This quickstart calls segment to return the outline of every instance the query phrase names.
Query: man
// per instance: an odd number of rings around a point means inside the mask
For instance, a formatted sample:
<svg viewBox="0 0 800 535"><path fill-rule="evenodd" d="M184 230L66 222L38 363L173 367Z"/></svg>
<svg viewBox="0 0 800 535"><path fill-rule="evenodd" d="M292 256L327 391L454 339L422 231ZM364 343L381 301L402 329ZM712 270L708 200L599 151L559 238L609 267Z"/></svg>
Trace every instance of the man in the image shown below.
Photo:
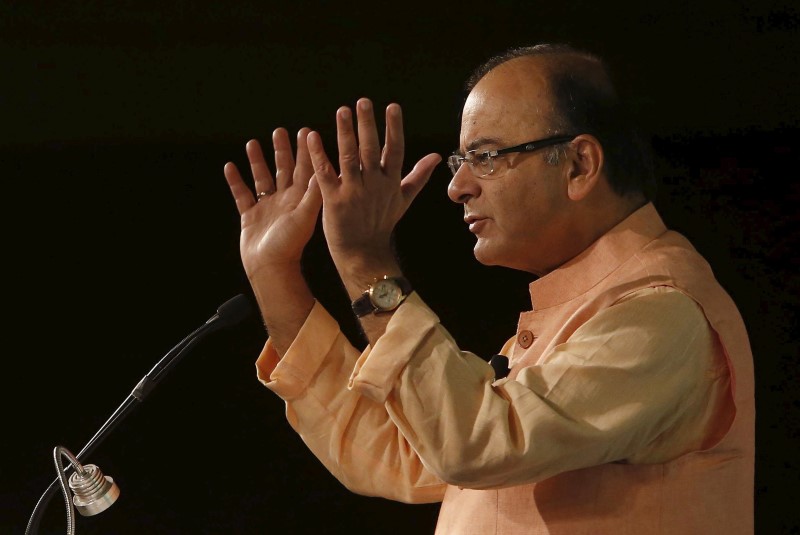
<svg viewBox="0 0 800 535"><path fill-rule="evenodd" d="M288 421L327 468L353 492L409 502L442 502L436 534L752 533L753 525L753 370L747 334L736 307L715 280L707 264L683 237L665 228L650 200L652 193L647 162L627 124L605 67L597 57L563 46L541 45L511 50L480 67L470 81L461 121L460 152L447 160L454 174L447 193L464 207L464 220L476 237L474 256L482 263L527 271L538 277L530 286L532 309L521 314L518 329L500 351L510 360L508 377L497 378L485 360L461 350L402 274L391 247L392 231L441 158L434 154L424 156L402 180L403 138L401 111L394 103L386 109L385 145L381 149L370 100L358 100L355 120L346 106L337 111L339 171L328 160L318 133L300 130L295 161L285 130L277 129L273 137L277 173L274 182L256 141L247 144L257 195L253 195L232 163L224 169L242 219L241 256L270 336L257 362L258 378L286 401ZM326 242L370 346L363 352L353 348L304 282L299 263L321 207Z"/></svg>

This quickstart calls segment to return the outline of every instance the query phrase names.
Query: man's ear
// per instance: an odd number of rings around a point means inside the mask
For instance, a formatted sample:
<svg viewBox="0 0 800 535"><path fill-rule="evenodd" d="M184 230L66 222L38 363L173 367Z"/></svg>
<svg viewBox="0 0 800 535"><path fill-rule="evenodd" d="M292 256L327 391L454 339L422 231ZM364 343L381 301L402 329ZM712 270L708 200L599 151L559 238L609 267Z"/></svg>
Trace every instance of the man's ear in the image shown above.
<svg viewBox="0 0 800 535"><path fill-rule="evenodd" d="M567 170L568 174L568 195L571 200L578 201L583 200L595 187L603 173L604 155L602 146L597 138L588 134L581 134L572 140L566 153L568 162Z"/></svg>

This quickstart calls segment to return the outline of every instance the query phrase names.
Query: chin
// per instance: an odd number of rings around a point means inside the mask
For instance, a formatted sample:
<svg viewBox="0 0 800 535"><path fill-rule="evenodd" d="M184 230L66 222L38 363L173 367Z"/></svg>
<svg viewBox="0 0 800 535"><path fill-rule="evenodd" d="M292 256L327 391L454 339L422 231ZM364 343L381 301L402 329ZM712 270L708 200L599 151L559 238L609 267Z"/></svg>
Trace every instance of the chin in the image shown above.
<svg viewBox="0 0 800 535"><path fill-rule="evenodd" d="M486 266L503 265L501 260L502 256L498 255L498 251L488 244L484 243L479 239L473 250L474 256L478 262Z"/></svg>
<svg viewBox="0 0 800 535"><path fill-rule="evenodd" d="M479 263L486 266L498 266L526 272L539 276L545 274L542 270L535 269L530 265L521 261L525 258L520 256L520 251L519 247L499 248L501 247L491 247L486 243L482 243L480 239L473 249L474 256Z"/></svg>

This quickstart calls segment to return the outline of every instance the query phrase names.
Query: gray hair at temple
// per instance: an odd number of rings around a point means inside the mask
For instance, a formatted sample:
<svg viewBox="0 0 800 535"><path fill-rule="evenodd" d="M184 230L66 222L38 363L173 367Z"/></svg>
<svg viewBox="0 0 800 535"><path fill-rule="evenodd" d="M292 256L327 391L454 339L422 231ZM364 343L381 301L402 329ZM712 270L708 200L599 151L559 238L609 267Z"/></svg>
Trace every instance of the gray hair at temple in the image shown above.
<svg viewBox="0 0 800 535"><path fill-rule="evenodd" d="M653 200L657 189L654 175L651 150L634 124L629 111L623 104L612 81L610 70L604 61L596 55L565 44L540 44L531 46L513 48L492 57L474 70L467 80L466 88L469 92L485 75L496 67L510 60L523 57L542 57L553 101L554 110L549 135L588 133L594 136L601 142L604 153L606 175L613 190L621 196L643 196L647 200ZM563 145L548 148L547 161L552 164L558 163L564 150Z"/></svg>

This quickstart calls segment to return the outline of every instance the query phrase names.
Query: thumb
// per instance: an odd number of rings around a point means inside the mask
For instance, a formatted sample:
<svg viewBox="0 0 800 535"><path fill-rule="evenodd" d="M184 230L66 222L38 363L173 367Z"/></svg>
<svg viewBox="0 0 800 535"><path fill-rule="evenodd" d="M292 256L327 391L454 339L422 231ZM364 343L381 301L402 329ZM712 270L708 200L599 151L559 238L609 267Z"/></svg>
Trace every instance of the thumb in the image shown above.
<svg viewBox="0 0 800 535"><path fill-rule="evenodd" d="M304 218L316 218L322 206L322 196L319 185L316 179L316 175L312 175L309 180L307 188L297 207L297 209Z"/></svg>
<svg viewBox="0 0 800 535"><path fill-rule="evenodd" d="M414 168L401 180L401 189L405 197L409 202L413 200L426 184L430 178L436 166L443 160L439 154L433 153L427 155L418 161Z"/></svg>

